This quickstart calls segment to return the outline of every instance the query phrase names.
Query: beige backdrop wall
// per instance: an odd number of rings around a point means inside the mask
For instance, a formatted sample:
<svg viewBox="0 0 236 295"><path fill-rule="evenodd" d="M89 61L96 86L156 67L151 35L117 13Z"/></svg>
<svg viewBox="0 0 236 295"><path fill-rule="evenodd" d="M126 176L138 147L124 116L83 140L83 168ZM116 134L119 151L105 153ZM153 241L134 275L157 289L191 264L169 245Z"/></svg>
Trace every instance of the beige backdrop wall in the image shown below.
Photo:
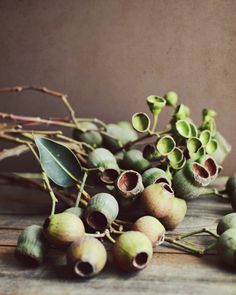
<svg viewBox="0 0 236 295"><path fill-rule="evenodd" d="M113 121L130 118L133 112L145 109L145 98L151 94L162 94L171 89L178 91L183 102L192 108L193 117L199 124L202 107L215 108L218 113L218 127L232 143L233 147L236 148L235 128L236 124L236 82L236 1L222 0L155 0L52 0L48 1L16 0L0 0L0 86L9 86L23 84L32 84L43 85L68 94L79 116L96 116L108 121ZM0 95L0 107L1 111L32 115L50 116L65 115L63 106L54 99L30 92L22 94ZM35 169L35 165L31 162L30 157L24 156L20 159L3 160L0 164L1 170L16 170ZM236 171L235 160L236 154L234 150L225 163L225 174ZM168 120L163 116L161 126Z"/></svg>

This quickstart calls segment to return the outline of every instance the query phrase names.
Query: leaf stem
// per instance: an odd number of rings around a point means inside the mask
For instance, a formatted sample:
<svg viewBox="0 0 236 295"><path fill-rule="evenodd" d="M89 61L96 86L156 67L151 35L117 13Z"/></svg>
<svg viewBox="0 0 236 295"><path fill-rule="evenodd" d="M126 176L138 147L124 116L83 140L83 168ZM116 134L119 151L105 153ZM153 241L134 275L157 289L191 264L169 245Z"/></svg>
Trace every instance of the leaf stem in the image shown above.
<svg viewBox="0 0 236 295"><path fill-rule="evenodd" d="M167 242L171 244L173 244L186 250L190 251L195 254L203 255L204 253L204 249L201 249L197 248L194 246L187 244L182 243L175 239L170 238L166 237L165 238L165 242Z"/></svg>
<svg viewBox="0 0 236 295"><path fill-rule="evenodd" d="M88 176L87 172L84 172L84 173L81 185L80 184L79 190L75 204L75 207L78 207L79 205L82 193L84 191L84 187Z"/></svg>
<svg viewBox="0 0 236 295"><path fill-rule="evenodd" d="M47 189L51 197L52 203L51 212L51 216L55 214L55 208L56 204L58 201L54 193L50 184L49 178L47 176L45 172L42 172L42 176Z"/></svg>

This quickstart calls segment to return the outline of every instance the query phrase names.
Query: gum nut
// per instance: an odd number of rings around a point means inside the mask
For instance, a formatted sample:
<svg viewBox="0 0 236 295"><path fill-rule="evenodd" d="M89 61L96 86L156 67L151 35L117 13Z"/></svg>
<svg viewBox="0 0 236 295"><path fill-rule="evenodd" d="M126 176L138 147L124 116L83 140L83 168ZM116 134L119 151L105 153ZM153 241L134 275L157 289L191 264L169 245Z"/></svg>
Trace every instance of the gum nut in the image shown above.
<svg viewBox="0 0 236 295"><path fill-rule="evenodd" d="M64 212L68 212L74 214L79 217L82 217L83 213L83 209L79 207L69 207L71 208L66 208L68 209L64 210Z"/></svg>
<svg viewBox="0 0 236 295"><path fill-rule="evenodd" d="M57 247L65 247L67 246L74 241L80 238L84 235L85 231L85 229L83 223L80 218L73 214L68 212L64 212L62 213L56 214L51 216L46 219L43 226L46 239L53 245Z"/></svg>
<svg viewBox="0 0 236 295"><path fill-rule="evenodd" d="M152 243L146 235L138 231L129 231L119 236L119 237L116 241L112 249L113 259L116 265L123 270L128 271L133 271L140 270L146 267L151 260L153 253Z"/></svg>
<svg viewBox="0 0 236 295"><path fill-rule="evenodd" d="M43 229L41 226L37 225L33 225L26 227L21 233L18 238L15 253L16 257L18 258L25 263L30 265L33 266L37 266L43 262L45 256L46 250L47 247L45 238L43 234Z"/></svg>
<svg viewBox="0 0 236 295"><path fill-rule="evenodd" d="M225 263L235 268L236 268L236 229L234 228L232 228L227 230L218 238L216 246L218 254L223 261Z"/></svg>
<svg viewBox="0 0 236 295"><path fill-rule="evenodd" d="M107 253L105 248L103 244L96 238L87 236L83 236L83 237L76 241L71 244L67 251L67 262L68 266L72 268L75 274L81 277L90 277L95 275L102 271L106 263L107 259Z"/></svg>
<svg viewBox="0 0 236 295"><path fill-rule="evenodd" d="M139 231L143 233L149 238L152 243L153 247L154 246L161 243L164 239L165 233L165 229L161 222L159 220L152 216L144 216L136 220L132 227L132 230L137 231Z"/></svg>
<svg viewBox="0 0 236 295"><path fill-rule="evenodd" d="M230 194L229 199L231 204L234 211L236 212L236 189Z"/></svg>
<svg viewBox="0 0 236 295"><path fill-rule="evenodd" d="M153 184L145 188L143 192L141 197L141 201L145 211L149 214L159 219L165 217L169 214L171 207L172 209L174 194L172 189L168 184L164 183L156 183L158 184Z"/></svg>
<svg viewBox="0 0 236 295"><path fill-rule="evenodd" d="M219 222L217 228L217 234L221 235L222 234L227 230L231 228L236 228L236 213L232 213L225 215Z"/></svg>
<svg viewBox="0 0 236 295"><path fill-rule="evenodd" d="M236 174L235 174L231 176L230 176L226 184L226 192L228 195L232 195L231 194L235 189L236 191Z"/></svg>
<svg viewBox="0 0 236 295"><path fill-rule="evenodd" d="M166 229L170 230L173 229L179 225L183 220L186 214L187 210L187 205L185 200L183 199L178 198L174 197L173 200L173 205L169 212L169 214L161 220Z"/></svg>

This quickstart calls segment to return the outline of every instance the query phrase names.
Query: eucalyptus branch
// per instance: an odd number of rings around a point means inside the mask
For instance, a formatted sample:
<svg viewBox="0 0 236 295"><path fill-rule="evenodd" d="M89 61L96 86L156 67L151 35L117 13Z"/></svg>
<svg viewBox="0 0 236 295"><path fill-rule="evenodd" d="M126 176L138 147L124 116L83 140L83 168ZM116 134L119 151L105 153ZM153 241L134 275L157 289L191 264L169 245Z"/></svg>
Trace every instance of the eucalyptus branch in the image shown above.
<svg viewBox="0 0 236 295"><path fill-rule="evenodd" d="M6 149L2 149L4 150L0 151L0 161L7 158L15 156L18 156L24 153L29 151L29 149L25 144L21 144L17 146L12 148Z"/></svg>
<svg viewBox="0 0 236 295"><path fill-rule="evenodd" d="M78 141L69 137L65 136L61 134L59 134L55 135L59 138L66 140L73 143L77 144L82 147L82 146L86 147L91 150L94 150L94 148L90 145L84 142L80 141Z"/></svg>
<svg viewBox="0 0 236 295"><path fill-rule="evenodd" d="M177 246L186 250L190 251L195 254L203 255L205 251L205 249L201 249L197 248L194 246L184 243L178 241L178 240L166 237L165 238L165 242L167 242L171 244L173 244Z"/></svg>
<svg viewBox="0 0 236 295"><path fill-rule="evenodd" d="M79 205L82 193L84 191L84 187L88 176L87 172L84 172L84 174L81 185L80 184L79 190L75 204L75 207L78 207Z"/></svg>

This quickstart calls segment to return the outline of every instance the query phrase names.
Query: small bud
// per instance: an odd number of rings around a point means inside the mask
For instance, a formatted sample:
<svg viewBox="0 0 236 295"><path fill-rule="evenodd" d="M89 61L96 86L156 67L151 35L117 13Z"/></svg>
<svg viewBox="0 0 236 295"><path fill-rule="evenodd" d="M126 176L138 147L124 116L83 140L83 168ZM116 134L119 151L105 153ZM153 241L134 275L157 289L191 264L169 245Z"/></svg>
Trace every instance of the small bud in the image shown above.
<svg viewBox="0 0 236 295"><path fill-rule="evenodd" d="M165 227L166 229L171 230L177 227L183 220L186 214L187 210L187 205L185 200L178 198L174 197L173 200L173 205L169 212L169 213L165 218L161 219L161 221Z"/></svg>
<svg viewBox="0 0 236 295"><path fill-rule="evenodd" d="M125 169L129 169L134 170L140 173L141 173L147 169L151 166L149 161L144 158L142 153L141 151L136 149L132 149L124 153L124 157L122 163L122 167Z"/></svg>
<svg viewBox="0 0 236 295"><path fill-rule="evenodd" d="M85 236L71 244L67 251L67 260L68 266L73 268L74 273L79 276L85 278L93 276L101 272L105 265L107 260L107 253L105 248L103 244L97 239L92 237Z"/></svg>
<svg viewBox="0 0 236 295"><path fill-rule="evenodd" d="M132 230L137 231L139 231L143 233L149 238L152 243L153 246L161 244L164 240L165 233L165 229L161 222L159 220L152 216L144 216L135 221L135 222L132 227Z"/></svg>
<svg viewBox="0 0 236 295"><path fill-rule="evenodd" d="M82 217L83 213L83 209L79 207L69 207L71 208L66 208L68 209L64 210L64 212L68 212L74 214L79 217Z"/></svg>
<svg viewBox="0 0 236 295"><path fill-rule="evenodd" d="M16 248L15 253L17 258L21 259L24 262L31 265L36 266L42 263L44 259L46 251L46 242L43 233L43 228L40 226L36 225L32 225L27 227L21 232L21 233L18 239Z"/></svg>
<svg viewBox="0 0 236 295"><path fill-rule="evenodd" d="M141 197L141 201L146 212L151 215L157 218L162 218L166 217L169 213L173 203L174 194L172 189L168 184L164 183L156 183L158 184L153 184L145 188L143 192Z"/></svg>
<svg viewBox="0 0 236 295"><path fill-rule="evenodd" d="M236 213L232 213L225 215L219 222L217 228L217 234L221 235L223 233L227 230L231 228L235 228L236 230Z"/></svg>
<svg viewBox="0 0 236 295"><path fill-rule="evenodd" d="M99 193L95 195L89 200L88 205L86 209L86 220L88 225L95 230L102 230L108 227L115 220L117 216L119 211L119 207L117 202L115 198L110 194L106 193Z"/></svg>
<svg viewBox="0 0 236 295"><path fill-rule="evenodd" d="M234 268L236 268L236 228L232 228L227 230L218 238L216 246L217 246L217 250L218 254L224 263L225 263Z"/></svg>
<svg viewBox="0 0 236 295"><path fill-rule="evenodd" d="M46 219L43 226L45 235L47 240L53 245L57 247L65 247L69 245L69 244L83 236L85 232L85 229L83 223L80 218L73 214L68 212L64 212L62 213L56 214L51 216Z"/></svg>
<svg viewBox="0 0 236 295"><path fill-rule="evenodd" d="M173 91L169 91L164 97L166 99L167 105L169 105L175 107L178 101L178 95L177 93Z"/></svg>
<svg viewBox="0 0 236 295"><path fill-rule="evenodd" d="M129 231L119 236L114 245L112 250L113 256L114 261L119 268L126 271L135 271L140 270L146 267L151 260L153 253L152 244L145 234L137 231Z"/></svg>
<svg viewBox="0 0 236 295"><path fill-rule="evenodd" d="M99 129L98 128L94 123L90 122L79 122L79 128L83 130L75 129L73 131L73 138L79 141L85 142L86 143L92 146L94 146L98 147L102 145L103 139L100 133L97 131L95 131Z"/></svg>
<svg viewBox="0 0 236 295"><path fill-rule="evenodd" d="M155 115L159 115L159 114L165 106L166 105L166 101L163 97L152 95L146 98L147 102L147 103L151 112Z"/></svg>
<svg viewBox="0 0 236 295"><path fill-rule="evenodd" d="M171 181L167 173L163 170L159 168L154 167L147 170L142 174L142 178L144 186L145 187L146 187L152 184L157 183L162 183L160 182L166 183L170 185L171 185Z"/></svg>

